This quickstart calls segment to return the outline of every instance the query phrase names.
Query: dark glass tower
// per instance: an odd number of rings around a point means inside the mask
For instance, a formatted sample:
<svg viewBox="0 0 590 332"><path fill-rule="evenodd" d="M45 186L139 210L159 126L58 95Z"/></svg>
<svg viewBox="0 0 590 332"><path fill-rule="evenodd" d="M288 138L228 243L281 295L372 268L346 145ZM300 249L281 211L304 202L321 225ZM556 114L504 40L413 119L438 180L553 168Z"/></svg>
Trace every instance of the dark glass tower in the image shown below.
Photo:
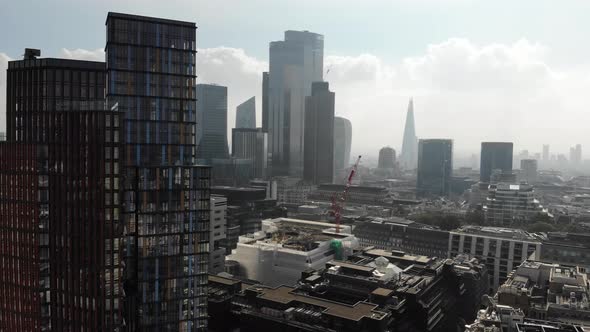
<svg viewBox="0 0 590 332"><path fill-rule="evenodd" d="M417 196L445 196L449 194L451 178L453 169L452 164L452 160L453 144L452 140L446 139L422 139L419 141L418 152L417 189Z"/></svg>
<svg viewBox="0 0 590 332"><path fill-rule="evenodd" d="M513 155L513 143L505 142L482 142L481 146L480 167L480 181L483 182L489 183L493 170L500 169L503 173L512 171Z"/></svg>
<svg viewBox="0 0 590 332"><path fill-rule="evenodd" d="M334 119L335 93L330 91L328 82L312 82L312 95L305 98L305 125L304 148L304 180L316 184L333 182L334 162Z"/></svg>
<svg viewBox="0 0 590 332"><path fill-rule="evenodd" d="M196 137L197 151L197 157L200 162L204 162L211 164L211 159L226 159L229 157L227 137L227 87L213 84L199 84L196 86L197 92L197 133Z"/></svg>
<svg viewBox="0 0 590 332"><path fill-rule="evenodd" d="M383 147L379 152L378 164L378 168L383 169L391 169L395 167L396 153L394 149L390 147Z"/></svg>
<svg viewBox="0 0 590 332"><path fill-rule="evenodd" d="M350 157L352 134L352 127L351 122L347 119L340 117L334 117L334 158L335 170L341 170L349 166L350 161Z"/></svg>
<svg viewBox="0 0 590 332"><path fill-rule="evenodd" d="M122 251L123 228L121 215L120 164L120 113L104 109L105 63L56 59L35 59L41 52L27 49L24 60L9 62L7 74L7 141L0 143L0 331L120 331L123 324Z"/></svg>
<svg viewBox="0 0 590 332"><path fill-rule="evenodd" d="M207 322L207 307L206 295L209 235L209 168L194 166L196 118L195 63L196 46L195 41L196 27L194 23L115 13L109 13L106 21L107 95L108 107L121 111L123 129L122 174L124 178L124 207L123 215L126 233L125 250L125 310L126 326L129 331L186 331L205 330Z"/></svg>

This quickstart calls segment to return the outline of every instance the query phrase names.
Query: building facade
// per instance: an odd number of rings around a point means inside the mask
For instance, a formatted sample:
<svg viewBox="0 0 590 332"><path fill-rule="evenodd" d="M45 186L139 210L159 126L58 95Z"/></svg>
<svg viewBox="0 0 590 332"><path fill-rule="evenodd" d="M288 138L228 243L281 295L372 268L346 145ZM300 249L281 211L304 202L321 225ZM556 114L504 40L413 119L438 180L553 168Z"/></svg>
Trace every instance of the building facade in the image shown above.
<svg viewBox="0 0 590 332"><path fill-rule="evenodd" d="M335 94L329 90L329 86L327 82L312 82L312 95L305 98L305 119L304 142L304 180L314 184L325 183L332 183L334 174L334 116Z"/></svg>
<svg viewBox="0 0 590 332"><path fill-rule="evenodd" d="M344 169L349 166L350 161L350 157L352 134L352 127L351 122L347 119L340 117L335 116L334 119L334 164L335 170L340 170Z"/></svg>
<svg viewBox="0 0 590 332"><path fill-rule="evenodd" d="M211 195L210 198L211 201L210 206L211 211L210 214L210 239L209 264L209 274L216 274L225 271L225 260L226 248L223 247L222 242L227 238L227 200L225 197L218 195Z"/></svg>
<svg viewBox="0 0 590 332"><path fill-rule="evenodd" d="M268 134L261 128L234 128L232 131L232 155L234 158L251 159L253 163L253 176L262 179L266 178L268 166Z"/></svg>
<svg viewBox="0 0 590 332"><path fill-rule="evenodd" d="M324 39L322 35L306 31L290 31L285 32L284 41L275 41L270 43L269 58L268 91L268 121L269 149L272 154L272 167L274 175L290 175L301 176L303 172L305 97L311 95L312 82L323 82L323 57Z"/></svg>
<svg viewBox="0 0 590 332"><path fill-rule="evenodd" d="M529 183L533 183L536 182L538 173L538 161L535 159L524 159L520 161L521 174L521 180Z"/></svg>
<svg viewBox="0 0 590 332"><path fill-rule="evenodd" d="M235 128L256 128L256 116L255 97L253 96L241 104L237 106L236 111L236 119Z"/></svg>
<svg viewBox="0 0 590 332"><path fill-rule="evenodd" d="M517 229L500 228L496 227L464 226L462 228L450 232L449 237L449 253L450 257L454 257L459 254L469 254L485 264L489 273L490 294L494 294L497 288L507 280L509 273L527 259L539 259L541 256L542 237L536 234L530 233Z"/></svg>
<svg viewBox="0 0 590 332"><path fill-rule="evenodd" d="M522 184L499 183L490 185L488 189L488 196L484 202L483 209L485 217L487 223L498 225L508 225L531 222L535 221L535 219L541 216L550 217L547 210L540 203L535 196L533 185Z"/></svg>
<svg viewBox="0 0 590 332"><path fill-rule="evenodd" d="M196 28L195 23L116 13L109 13L106 21L107 107L121 111L124 133L120 167L124 182L122 219L125 225L125 296L124 312L127 330L157 331L168 330L196 331L207 329L207 309L206 292L209 248L209 192L210 170L206 167L195 166L195 135L197 122L196 111L197 94L195 80Z"/></svg>
<svg viewBox="0 0 590 332"><path fill-rule="evenodd" d="M483 182L489 183L493 170L499 169L502 173L512 172L513 152L513 143L509 142L482 142L481 146L480 165L480 181Z"/></svg>
<svg viewBox="0 0 590 332"><path fill-rule="evenodd" d="M117 112L104 109L105 63L48 58L38 59L41 51L26 49L24 60L8 62L7 75L7 141L0 144L0 257L0 330L15 331L83 330L88 331L121 331L123 324L123 286L122 273L123 227L121 213L120 161L121 115Z"/></svg>
<svg viewBox="0 0 590 332"><path fill-rule="evenodd" d="M197 159L201 162L210 164L212 159L225 159L229 158L227 136L227 87L210 84L198 84L196 87L196 96L197 100L196 109L197 132L196 136L197 154Z"/></svg>
<svg viewBox="0 0 590 332"><path fill-rule="evenodd" d="M416 191L418 196L445 196L449 194L453 167L453 144L452 140L446 139L420 139L418 149L418 158L417 181Z"/></svg>

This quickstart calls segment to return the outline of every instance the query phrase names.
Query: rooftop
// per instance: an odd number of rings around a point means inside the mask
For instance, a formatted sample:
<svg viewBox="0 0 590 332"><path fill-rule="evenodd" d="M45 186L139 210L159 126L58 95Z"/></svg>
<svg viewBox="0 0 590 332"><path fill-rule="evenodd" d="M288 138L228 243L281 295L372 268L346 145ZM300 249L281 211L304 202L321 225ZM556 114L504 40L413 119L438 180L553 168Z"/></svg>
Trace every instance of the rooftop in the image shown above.
<svg viewBox="0 0 590 332"><path fill-rule="evenodd" d="M324 314L349 320L358 321L366 317L372 319L380 320L386 317L386 313L375 310L379 307L375 304L364 302L359 302L354 305L348 305L301 294L294 293L295 288L287 286L281 286L275 289L261 288L255 288L260 293L259 298L287 305L293 302L297 302L301 303L325 308Z"/></svg>
<svg viewBox="0 0 590 332"><path fill-rule="evenodd" d="M537 233L530 233L526 231L519 229L505 228L501 227L481 226L467 225L459 228L451 232L453 233L482 235L483 236L499 238L515 239L533 241L541 241L545 239L544 235Z"/></svg>
<svg viewBox="0 0 590 332"><path fill-rule="evenodd" d="M130 14L113 12L109 12L107 16L107 23L110 18L115 18L131 20L138 21L147 22L160 23L174 25L196 28L196 24L193 22L175 20L145 16Z"/></svg>

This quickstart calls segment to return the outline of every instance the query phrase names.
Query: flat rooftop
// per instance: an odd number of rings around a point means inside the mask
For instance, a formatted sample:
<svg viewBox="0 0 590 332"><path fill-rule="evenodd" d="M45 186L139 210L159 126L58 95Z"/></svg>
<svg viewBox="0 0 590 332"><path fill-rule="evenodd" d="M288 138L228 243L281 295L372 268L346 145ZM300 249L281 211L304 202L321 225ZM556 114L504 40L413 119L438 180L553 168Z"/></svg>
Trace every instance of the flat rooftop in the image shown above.
<svg viewBox="0 0 590 332"><path fill-rule="evenodd" d="M468 234L472 234L498 238L517 239L521 240L538 241L538 242L544 240L545 237L543 235L535 233L530 233L520 229L505 228L501 227L480 226L466 225L468 226L463 226L451 232L451 233Z"/></svg>
<svg viewBox="0 0 590 332"><path fill-rule="evenodd" d="M162 18L144 16L131 14L112 12L108 12L107 19L107 23L110 18L116 18L137 21L145 22L160 23L172 25L191 27L196 28L196 24L193 22L182 21Z"/></svg>
<svg viewBox="0 0 590 332"><path fill-rule="evenodd" d="M323 312L325 314L349 320L359 321L365 317L378 320L382 319L387 315L383 312L375 310L379 307L375 304L364 302L359 302L353 305L349 305L322 299L300 294L294 293L295 288L287 286L281 286L274 289L263 289L258 297L262 299L282 304L287 305L293 302L297 302L325 308Z"/></svg>

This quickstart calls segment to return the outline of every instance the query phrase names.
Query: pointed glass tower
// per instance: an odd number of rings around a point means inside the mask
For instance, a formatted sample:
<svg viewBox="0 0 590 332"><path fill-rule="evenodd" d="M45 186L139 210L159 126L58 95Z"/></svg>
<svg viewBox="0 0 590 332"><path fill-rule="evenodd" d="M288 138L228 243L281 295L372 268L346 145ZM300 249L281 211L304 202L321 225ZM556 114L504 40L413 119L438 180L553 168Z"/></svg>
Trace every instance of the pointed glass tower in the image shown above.
<svg viewBox="0 0 590 332"><path fill-rule="evenodd" d="M404 169L415 169L417 160L417 139L415 131L414 117L413 106L413 100L414 99L410 98L406 119L403 140L402 149L400 157L400 161L401 165Z"/></svg>

